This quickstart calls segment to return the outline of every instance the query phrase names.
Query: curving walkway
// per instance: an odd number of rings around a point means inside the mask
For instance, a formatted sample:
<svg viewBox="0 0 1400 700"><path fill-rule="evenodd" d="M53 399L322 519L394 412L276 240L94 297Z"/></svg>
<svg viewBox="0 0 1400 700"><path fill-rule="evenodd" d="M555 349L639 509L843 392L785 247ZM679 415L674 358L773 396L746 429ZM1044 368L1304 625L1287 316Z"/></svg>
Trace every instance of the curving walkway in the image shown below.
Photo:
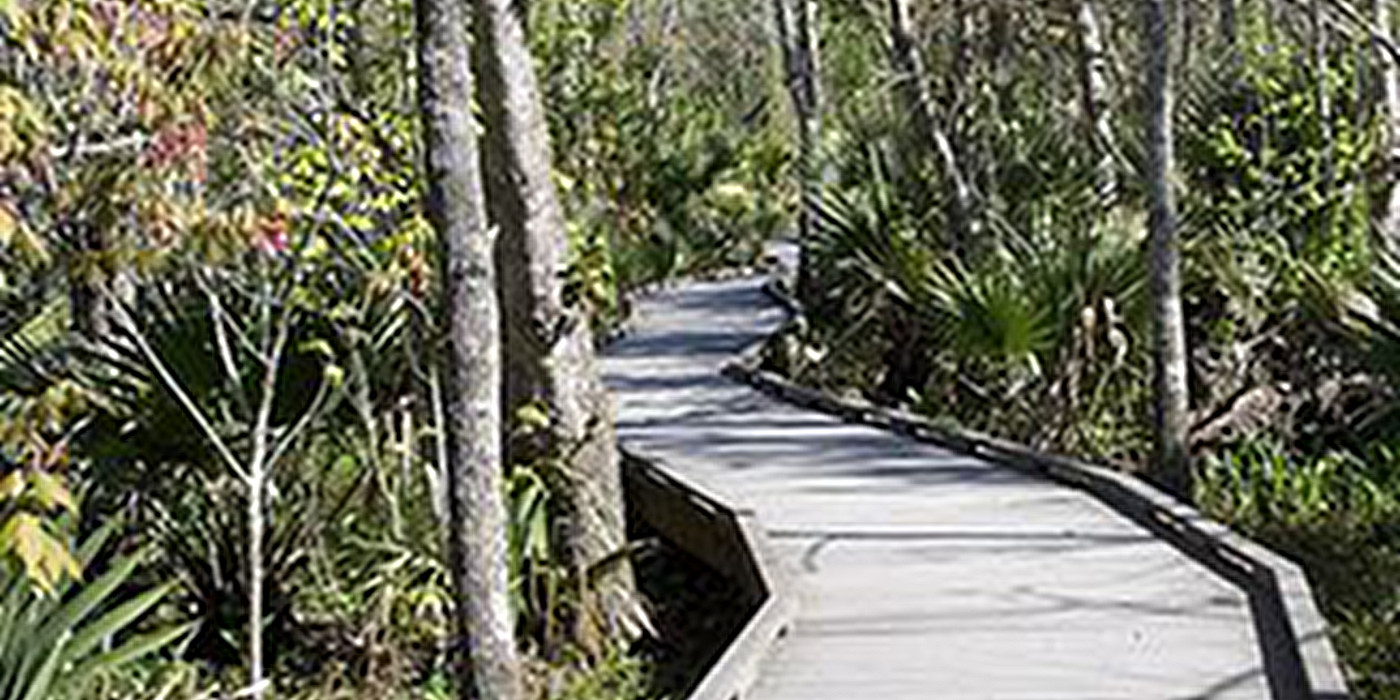
<svg viewBox="0 0 1400 700"><path fill-rule="evenodd" d="M643 298L630 334L612 346L605 361L608 380L619 396L619 436L632 448L663 459L680 474L730 501L752 507L793 575L800 606L794 626L763 666L749 698L757 700L835 700L927 698L1074 700L1271 697L1246 594L1082 492L899 436L786 405L719 375L725 362L778 328L786 314L762 291L763 279L755 278L690 283Z"/></svg>

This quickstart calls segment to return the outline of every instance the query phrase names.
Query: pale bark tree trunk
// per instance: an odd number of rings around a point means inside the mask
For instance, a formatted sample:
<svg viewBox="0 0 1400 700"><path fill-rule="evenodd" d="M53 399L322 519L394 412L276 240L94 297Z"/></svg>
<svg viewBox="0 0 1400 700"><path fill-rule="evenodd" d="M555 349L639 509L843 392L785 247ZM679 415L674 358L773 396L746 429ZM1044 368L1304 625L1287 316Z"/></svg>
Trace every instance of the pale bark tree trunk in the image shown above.
<svg viewBox="0 0 1400 700"><path fill-rule="evenodd" d="M536 402L547 412L548 427L517 456L555 460L559 499L565 510L558 539L573 575L590 577L597 583L597 597L574 617L574 642L596 649L603 634L621 638L637 636L646 622L636 599L631 569L625 557L616 558L626 545L619 457L617 450L612 399L602 382L588 312L583 301L566 290L570 248L564 216L552 178L552 162L546 118L522 21L511 0L473 0L481 102L486 128L487 193L492 217L502 236L498 254L504 315L502 324L508 366L505 405L511 413Z"/></svg>
<svg viewBox="0 0 1400 700"><path fill-rule="evenodd" d="M949 222L954 246L961 255L972 244L971 231L972 193L951 141L939 124L928 91L921 55L912 34L908 0L888 0L891 41L891 54L901 92L915 129L937 160L943 172L948 209Z"/></svg>
<svg viewBox="0 0 1400 700"><path fill-rule="evenodd" d="M1400 76L1395 59L1384 47L1393 43L1393 0L1372 0L1373 21L1375 26L1378 61L1377 77L1383 98L1383 146L1387 154L1386 175L1392 186L1385 203L1381 229L1383 244L1391 255L1400 255L1400 186L1396 186L1396 175L1400 170Z"/></svg>
<svg viewBox="0 0 1400 700"><path fill-rule="evenodd" d="M465 7L463 0L416 0L420 112L424 131L428 217L438 234L443 275L443 306L447 336L444 382L450 527L448 545L456 594L456 621L459 637L453 660L462 696L490 700L514 700L522 696L513 620L508 598L507 525L503 483L500 383L501 377L500 329L494 252L496 235L487 225L473 108L473 89Z"/></svg>
<svg viewBox="0 0 1400 700"><path fill-rule="evenodd" d="M1312 34L1312 60L1315 76L1314 80L1318 117L1322 133L1322 194L1326 197L1330 197L1334 178L1332 108L1330 92L1327 85L1327 77L1329 73L1328 46L1328 34L1321 0L1310 0L1309 9Z"/></svg>
<svg viewBox="0 0 1400 700"><path fill-rule="evenodd" d="M251 451L248 468L248 549L247 553L249 610L249 680L250 696L255 700L262 700L267 689L264 672L264 603L265 575L264 540L266 535L265 504L270 477L269 472L272 447L272 417L276 402L277 379L290 327L290 318L284 314L263 339L261 354L265 368L261 379L259 403L251 433ZM273 302L271 284L266 284L259 302L263 306L262 315L271 318Z"/></svg>
<svg viewBox="0 0 1400 700"><path fill-rule="evenodd" d="M68 293L71 330L80 338L90 341L108 337L111 329L110 316L110 299L105 295L100 274L93 274L92 269L96 260L106 252L108 245L96 228L86 222L77 222L69 226L70 239L76 252L76 259L70 261L68 273Z"/></svg>
<svg viewBox="0 0 1400 700"><path fill-rule="evenodd" d="M1152 473L1157 482L1183 495L1189 487L1189 397L1185 322L1181 296L1180 243L1178 237L1173 168L1174 170L1172 57L1174 0L1145 0L1148 67L1148 125L1150 224L1150 271L1153 323L1153 345L1155 365L1154 401L1155 405L1156 450Z"/></svg>
<svg viewBox="0 0 1400 700"><path fill-rule="evenodd" d="M1114 157L1116 150L1107 80L1107 61L1102 31L1096 8L1091 0L1078 0L1076 9L1076 22L1079 32L1081 99L1087 128L1096 150L1096 189L1101 200L1106 204L1111 204L1115 198L1118 188Z"/></svg>
<svg viewBox="0 0 1400 700"><path fill-rule="evenodd" d="M999 124L1008 123L1014 105L1013 72L1010 59L1014 56L1016 33L1010 9L1005 2L987 3L987 33L982 51L987 78L990 82L990 120ZM997 140L994 129L982 129L982 153L977 163L978 172L968 174L978 184L989 208L1000 208L1004 206L1006 193L1002 192L1002 173L997 155Z"/></svg>
<svg viewBox="0 0 1400 700"><path fill-rule="evenodd" d="M819 57L819 20L817 0L796 0L795 8L788 4L793 0L773 0L776 18L784 59L786 85L796 114L799 137L799 176L801 201L798 217L799 250L798 289L800 298L811 298L813 290L809 251L815 237L825 177L821 154L822 110Z"/></svg>
<svg viewBox="0 0 1400 700"><path fill-rule="evenodd" d="M119 305L129 305L136 300L137 282L133 271L114 265L110 259L122 243L101 226L82 218L67 224L65 232L74 252L67 258L68 297L70 316L70 330L80 338L87 341L97 341L109 338L115 327L114 320Z"/></svg>

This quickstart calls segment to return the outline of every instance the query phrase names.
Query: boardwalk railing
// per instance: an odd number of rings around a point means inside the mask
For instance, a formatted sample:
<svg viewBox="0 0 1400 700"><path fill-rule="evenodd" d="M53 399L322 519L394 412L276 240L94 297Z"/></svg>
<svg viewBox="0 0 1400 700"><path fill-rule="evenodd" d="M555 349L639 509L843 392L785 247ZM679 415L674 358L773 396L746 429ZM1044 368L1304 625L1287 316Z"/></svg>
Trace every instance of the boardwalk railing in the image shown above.
<svg viewBox="0 0 1400 700"><path fill-rule="evenodd" d="M738 602L756 611L686 697L690 700L738 700L757 679L759 666L774 642L784 633L793 619L794 605L776 560L772 555L751 511L731 506L682 479L659 460L623 447L624 476L631 501L641 518L672 543L736 584L744 593L745 599Z"/></svg>
<svg viewBox="0 0 1400 700"><path fill-rule="evenodd" d="M760 368L761 348L751 348L724 369L725 374L786 402L839 417L846 421L883 428L951 450L1038 475L1085 492L1143 526L1247 593L1273 700L1344 700L1350 696L1304 572L1296 565L1130 475L1063 456L1040 453L1022 445L988 435L937 424L922 416L841 397L807 387ZM800 312L793 300L770 286L770 293L793 312Z"/></svg>

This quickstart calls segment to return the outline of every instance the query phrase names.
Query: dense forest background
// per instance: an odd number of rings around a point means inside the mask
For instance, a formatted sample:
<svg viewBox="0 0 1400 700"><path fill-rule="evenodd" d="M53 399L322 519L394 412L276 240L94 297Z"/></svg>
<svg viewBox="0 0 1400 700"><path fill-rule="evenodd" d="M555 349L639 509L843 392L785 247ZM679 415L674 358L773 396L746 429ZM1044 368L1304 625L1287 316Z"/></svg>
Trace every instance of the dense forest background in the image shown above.
<svg viewBox="0 0 1400 700"><path fill-rule="evenodd" d="M1394 189L1400 135L1400 64L1391 0L946 0L532 0L526 3L428 0L0 0L0 698L432 698L455 696L451 663L465 549L452 490L454 367L444 230L434 149L451 148L425 94L425 35L450 43L456 26L481 79L480 120L490 215L507 241L535 234L503 205L536 202L494 176L542 141L513 105L537 103L553 156L529 184L558 200L558 283L547 286L570 333L599 343L627 321L629 293L676 278L760 263L766 241L791 236L803 250L795 291L809 312L767 352L770 366L812 386L905 407L954 424L1138 472L1306 565L1358 697L1400 699L1400 192ZM526 695L567 699L658 695L643 613L628 623L630 572L607 566L610 520L587 523L591 507L607 502L609 457L594 434L568 439L555 407L508 399L501 538ZM527 37L534 75L521 76L509 42L514 26ZM585 395L597 395L588 347L570 368Z"/></svg>

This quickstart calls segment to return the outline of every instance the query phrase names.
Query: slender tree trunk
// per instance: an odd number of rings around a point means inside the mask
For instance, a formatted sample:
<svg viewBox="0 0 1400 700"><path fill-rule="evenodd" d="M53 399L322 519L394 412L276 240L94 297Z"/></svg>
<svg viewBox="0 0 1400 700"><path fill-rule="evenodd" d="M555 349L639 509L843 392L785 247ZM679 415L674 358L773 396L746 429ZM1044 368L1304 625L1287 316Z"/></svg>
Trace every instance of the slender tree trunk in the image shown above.
<svg viewBox="0 0 1400 700"><path fill-rule="evenodd" d="M983 49L983 59L987 78L990 82L990 120L996 124L1008 124L1014 104L1013 75L1009 60L1014 54L1015 29L1009 9L1005 3L987 3L987 33ZM1000 208L1005 201L1005 194L1002 190L1001 170L997 152L997 129L981 128L982 154L977 163L978 172L969 174L973 181L981 185L981 191L989 207Z"/></svg>
<svg viewBox="0 0 1400 700"><path fill-rule="evenodd" d="M1400 255L1400 186L1396 186L1396 176L1400 169L1400 72L1393 57L1380 45L1375 50L1378 56L1377 78L1383 98L1383 146L1387 154L1386 176L1392 186L1385 201L1381 230L1384 246L1391 255ZM1373 21L1379 36L1375 44L1390 44L1394 38L1392 0L1372 0Z"/></svg>
<svg viewBox="0 0 1400 700"><path fill-rule="evenodd" d="M1077 0L1076 21L1079 33L1081 98L1087 128L1097 153L1096 170L1096 188L1099 196L1105 204L1111 204L1118 190L1114 159L1116 148L1112 126L1110 102L1108 92L1106 57L1102 32L1097 11L1092 0Z"/></svg>
<svg viewBox="0 0 1400 700"><path fill-rule="evenodd" d="M132 271L114 266L109 258L120 243L101 227L81 219L67 225L66 232L74 252L67 260L68 297L70 316L70 329L76 336L90 341L108 338L115 326L114 321L117 305L130 305L136 298L137 282Z"/></svg>
<svg viewBox="0 0 1400 700"><path fill-rule="evenodd" d="M1148 124L1150 223L1150 273L1153 319L1153 344L1155 364L1155 423L1157 438L1153 475L1159 483L1183 495L1189 487L1189 397L1185 324L1181 295L1180 249L1174 188L1172 52L1174 0L1145 0L1148 66L1147 87L1149 101Z"/></svg>
<svg viewBox="0 0 1400 700"><path fill-rule="evenodd" d="M782 72L783 84L796 108L799 96L795 87L798 70L796 63L793 36L795 32L791 9L788 4L790 0L772 0L772 7L774 15L774 27L777 34L780 53L782 60Z"/></svg>
<svg viewBox="0 0 1400 700"><path fill-rule="evenodd" d="M789 4L793 0L773 0L777 25L784 58L786 84L798 123L799 139L799 175L801 201L798 217L799 250L798 289L800 298L809 299L814 293L809 253L818 225L818 217L825 177L821 155L822 109L819 57L819 18L816 0L795 0L795 7Z"/></svg>
<svg viewBox="0 0 1400 700"><path fill-rule="evenodd" d="M908 0L888 0L890 23L892 61L898 74L897 78L904 101L915 129L937 160L943 172L952 242L959 253L965 252L972 243L970 222L973 197L970 186L960 166L953 144L939 124L928 92L921 55L912 34Z"/></svg>
<svg viewBox="0 0 1400 700"><path fill-rule="evenodd" d="M501 442L500 329L494 252L496 235L487 225L473 108L473 88L464 1L458 0L416 0L420 104L425 146L425 167L428 183L427 214L438 235L443 276L443 305L447 335L444 378L450 531L448 545L456 593L456 621L459 637L453 657L462 696L487 700L517 700L522 694L510 600Z"/></svg>
<svg viewBox="0 0 1400 700"><path fill-rule="evenodd" d="M108 336L111 329L109 307L110 301L104 293L101 273L95 273L95 261L106 249L106 243L94 228L85 222L77 222L70 225L68 229L76 255L68 267L68 293L71 331L80 338L91 340Z"/></svg>
<svg viewBox="0 0 1400 700"><path fill-rule="evenodd" d="M1321 0L1310 0L1309 6L1312 35L1312 53L1316 101L1319 122L1322 132L1322 193L1325 198L1330 198L1334 179L1332 110L1331 96L1327 83L1330 70L1328 56L1329 46L1327 29Z"/></svg>
<svg viewBox="0 0 1400 700"><path fill-rule="evenodd" d="M261 700L266 692L264 670L264 582L265 576L264 543L266 529L264 504L269 477L272 419L275 406L278 373L288 335L290 320L284 314L269 332L263 344L264 371L260 384L259 403L252 430L247 484L248 494L247 512L249 541L247 555L249 610L249 667L251 698ZM271 285L267 284L260 302L264 307L264 315L270 317L273 303Z"/></svg>
<svg viewBox="0 0 1400 700"><path fill-rule="evenodd" d="M595 648L601 633L625 638L637 635L645 621L636 600L631 569L624 557L598 571L594 568L625 548L623 503L612 399L603 384L595 352L589 314L580 299L566 291L570 247L564 217L554 185L546 119L523 26L511 0L474 0L481 103L486 125L487 192L493 221L503 235L498 254L504 315L503 329L508 366L505 405L513 413L535 402L546 408L549 426L519 456L557 460L558 496L566 511L559 534L564 556L576 576L592 576L597 583L597 618L584 609L574 618L575 642ZM600 619L604 629L589 627Z"/></svg>

